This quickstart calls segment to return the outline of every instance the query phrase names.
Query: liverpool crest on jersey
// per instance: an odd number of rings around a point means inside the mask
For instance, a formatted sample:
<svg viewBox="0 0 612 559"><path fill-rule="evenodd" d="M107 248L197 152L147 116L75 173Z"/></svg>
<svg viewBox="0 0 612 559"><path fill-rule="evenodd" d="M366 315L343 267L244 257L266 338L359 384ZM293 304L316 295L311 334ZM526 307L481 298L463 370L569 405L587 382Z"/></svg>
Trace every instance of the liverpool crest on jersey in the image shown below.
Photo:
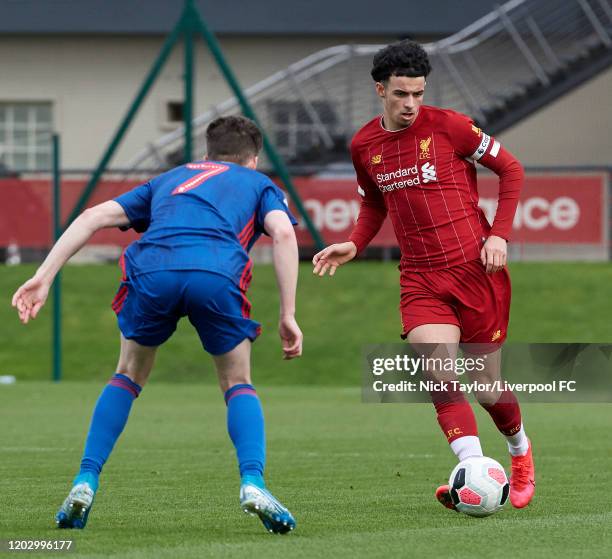
<svg viewBox="0 0 612 559"><path fill-rule="evenodd" d="M425 139L421 139L419 143L420 152L419 155L419 159L426 159L430 158L430 153L429 149L431 142L432 139L431 136Z"/></svg>

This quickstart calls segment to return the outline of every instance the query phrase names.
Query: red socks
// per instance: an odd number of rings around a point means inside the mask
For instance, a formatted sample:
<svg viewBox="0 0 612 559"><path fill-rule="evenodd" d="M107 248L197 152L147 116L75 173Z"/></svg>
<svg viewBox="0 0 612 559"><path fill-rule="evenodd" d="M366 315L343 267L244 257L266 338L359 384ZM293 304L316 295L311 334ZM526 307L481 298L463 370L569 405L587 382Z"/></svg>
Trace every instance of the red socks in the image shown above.
<svg viewBox="0 0 612 559"><path fill-rule="evenodd" d="M438 422L449 443L453 442L456 439L465 436L478 436L476 421L472 408L461 392L453 391L448 392L434 392L430 393L437 413Z"/></svg>
<svg viewBox="0 0 612 559"><path fill-rule="evenodd" d="M502 394L498 401L494 405L481 404L484 409L489 413L499 431L506 436L512 436L521 430L522 421L520 408L516 398L512 391L506 390Z"/></svg>
<svg viewBox="0 0 612 559"><path fill-rule="evenodd" d="M431 397L437 413L437 420L451 447L460 460L470 455L481 455L476 419L471 406L461 391L451 391L447 392L431 392ZM507 438L510 454L515 455L524 454L528 449L529 442L522 427L521 411L517 399L511 391L504 391L496 404L480 404L490 415L497 428ZM463 442L454 442L461 438Z"/></svg>

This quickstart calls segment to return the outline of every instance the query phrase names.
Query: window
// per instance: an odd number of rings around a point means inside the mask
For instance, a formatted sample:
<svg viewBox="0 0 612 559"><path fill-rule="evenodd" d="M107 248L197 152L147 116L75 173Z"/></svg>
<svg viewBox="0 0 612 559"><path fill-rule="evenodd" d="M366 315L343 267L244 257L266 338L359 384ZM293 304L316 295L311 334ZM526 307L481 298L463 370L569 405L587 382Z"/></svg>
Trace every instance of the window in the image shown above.
<svg viewBox="0 0 612 559"><path fill-rule="evenodd" d="M51 134L53 129L52 120L52 108L51 103L10 103L0 102L0 165L11 171L23 171L50 170L52 165L52 153Z"/></svg>
<svg viewBox="0 0 612 559"><path fill-rule="evenodd" d="M184 102L171 101L166 104L166 121L173 124L176 123L182 123L184 119Z"/></svg>
<svg viewBox="0 0 612 559"><path fill-rule="evenodd" d="M158 124L160 129L163 130L173 131L180 127L184 122L185 106L183 101L174 99L161 99L158 105Z"/></svg>

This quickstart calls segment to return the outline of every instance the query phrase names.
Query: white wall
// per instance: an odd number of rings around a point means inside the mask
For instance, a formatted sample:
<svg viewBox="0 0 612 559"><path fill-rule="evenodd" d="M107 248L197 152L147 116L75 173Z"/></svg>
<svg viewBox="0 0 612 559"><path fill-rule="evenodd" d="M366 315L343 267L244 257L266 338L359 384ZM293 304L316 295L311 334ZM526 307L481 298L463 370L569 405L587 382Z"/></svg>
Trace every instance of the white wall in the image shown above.
<svg viewBox="0 0 612 559"><path fill-rule="evenodd" d="M91 168L97 163L160 49L163 38L121 37L43 37L5 36L0 41L0 101L44 100L53 102L56 129L62 136L62 161L65 168ZM301 37L279 38L226 38L220 42L240 82L245 87L318 50L338 44L338 39ZM149 141L153 141L169 130L162 126L164 105L167 100L182 98L182 49L179 44L173 53L111 163L115 167L121 167ZM195 115L230 96L230 92L211 58L205 50L203 41L197 40ZM385 37L360 38L358 42L387 42Z"/></svg>
<svg viewBox="0 0 612 559"><path fill-rule="evenodd" d="M610 100L612 89L612 68L608 70L557 100L506 131L499 135L500 140L526 165L612 165L612 104Z"/></svg>
<svg viewBox="0 0 612 559"><path fill-rule="evenodd" d="M4 36L0 41L0 101L40 100L53 101L56 128L62 135L64 168L92 168L97 162L161 47L162 38L76 36L72 37ZM500 135L500 140L527 165L612 165L611 135L612 123L609 95L612 88L611 69ZM247 86L317 50L345 42L384 43L390 38L372 36L355 38L288 37L266 38L224 38L222 46L242 85ZM163 127L163 108L166 100L182 98L182 50L179 46L173 54L110 165L120 168L149 141L154 140L169 130ZM195 115L231 95L202 43L198 41Z"/></svg>

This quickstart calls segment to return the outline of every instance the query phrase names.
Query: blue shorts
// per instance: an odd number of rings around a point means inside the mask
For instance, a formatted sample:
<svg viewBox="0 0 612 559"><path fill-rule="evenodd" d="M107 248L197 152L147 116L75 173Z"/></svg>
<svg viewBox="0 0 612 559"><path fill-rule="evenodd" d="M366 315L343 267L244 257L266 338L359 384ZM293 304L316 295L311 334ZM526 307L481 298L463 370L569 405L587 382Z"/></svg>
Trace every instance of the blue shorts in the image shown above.
<svg viewBox="0 0 612 559"><path fill-rule="evenodd" d="M119 328L124 337L145 346L158 346L168 340L175 330L180 317L187 316L196 329L205 350L213 355L219 355L230 351L246 338L254 342L261 330L260 324L250 319L250 304L245 294L227 277L211 272L195 270L182 271L160 271L143 274L133 277L124 275L111 307L117 315Z"/></svg>

